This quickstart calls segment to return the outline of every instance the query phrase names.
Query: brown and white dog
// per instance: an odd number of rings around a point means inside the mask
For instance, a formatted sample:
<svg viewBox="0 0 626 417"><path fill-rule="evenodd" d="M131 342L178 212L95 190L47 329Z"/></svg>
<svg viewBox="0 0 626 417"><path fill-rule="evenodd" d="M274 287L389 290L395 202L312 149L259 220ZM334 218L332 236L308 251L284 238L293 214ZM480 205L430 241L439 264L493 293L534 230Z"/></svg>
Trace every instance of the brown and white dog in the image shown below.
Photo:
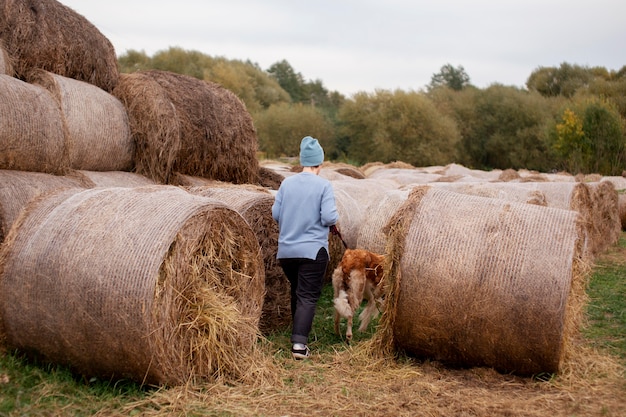
<svg viewBox="0 0 626 417"><path fill-rule="evenodd" d="M359 316L360 323L359 331L364 331L372 319L378 315L383 301L383 288L382 284L384 256L361 249L346 249L341 261L333 272L332 281L334 292L333 302L335 307L334 328L336 333L340 334L339 327L340 317L347 318L346 339L348 344L352 338L353 315L360 306L363 299L367 299L367 305Z"/></svg>

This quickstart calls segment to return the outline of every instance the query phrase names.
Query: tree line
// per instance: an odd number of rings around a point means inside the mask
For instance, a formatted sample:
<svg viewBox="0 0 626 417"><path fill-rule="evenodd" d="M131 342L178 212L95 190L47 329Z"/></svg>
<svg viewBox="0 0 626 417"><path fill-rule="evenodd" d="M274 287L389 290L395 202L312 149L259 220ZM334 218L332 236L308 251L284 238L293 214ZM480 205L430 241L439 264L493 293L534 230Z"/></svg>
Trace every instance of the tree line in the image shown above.
<svg viewBox="0 0 626 417"><path fill-rule="evenodd" d="M143 52L131 50L118 58L121 72L149 69L167 70L218 83L232 91L244 102L254 121L259 141L259 151L267 158L292 157L298 154L299 139L306 135L317 137L324 147L328 159L360 165L370 162L402 161L415 166L445 165L454 162L476 169L529 169L543 172L598 173L604 175L620 175L626 167L626 65L617 71L565 63L557 67L538 67L528 77L525 88L493 84L483 89L475 87L462 66L444 65L427 86L416 90L382 90L359 92L350 97L326 89L321 80L308 80L285 60L273 64L265 70L253 62L214 57L199 52L173 47L148 56Z"/></svg>

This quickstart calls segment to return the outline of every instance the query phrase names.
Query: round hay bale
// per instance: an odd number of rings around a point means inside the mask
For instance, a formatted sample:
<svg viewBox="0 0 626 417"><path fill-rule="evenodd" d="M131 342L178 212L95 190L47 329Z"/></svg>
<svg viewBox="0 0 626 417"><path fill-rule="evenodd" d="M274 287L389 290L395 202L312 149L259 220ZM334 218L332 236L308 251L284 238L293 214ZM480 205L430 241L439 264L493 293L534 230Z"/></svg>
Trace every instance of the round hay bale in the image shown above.
<svg viewBox="0 0 626 417"><path fill-rule="evenodd" d="M504 169L500 174L498 178L499 181L507 182L510 181L517 180L521 178L520 174L515 170L513 169Z"/></svg>
<svg viewBox="0 0 626 417"><path fill-rule="evenodd" d="M57 176L45 173L9 170L0 170L0 242L2 242L23 209L27 206L29 202L35 199L39 196L57 190L68 188L91 188L92 184L84 178L79 178L68 176Z"/></svg>
<svg viewBox="0 0 626 417"><path fill-rule="evenodd" d="M503 199L509 201L547 206L546 195L540 190L522 186L517 183L489 182L469 183L449 183L435 182L429 185L451 191L469 195Z"/></svg>
<svg viewBox="0 0 626 417"><path fill-rule="evenodd" d="M601 182L586 183L590 190L591 199L593 205L592 210L594 214L594 229L595 239L594 254L599 254L603 252L618 241L621 233L621 222L619 212L619 207L618 194L612 182L608 181L599 181Z"/></svg>
<svg viewBox="0 0 626 417"><path fill-rule="evenodd" d="M345 163L337 163L325 162L322 167L325 168L336 171L337 173L356 179L364 179L365 175L363 171L355 166Z"/></svg>
<svg viewBox="0 0 626 417"><path fill-rule="evenodd" d="M58 174L63 173L68 164L65 143L66 132L59 105L47 90L39 86L29 84L12 77L0 74L0 141L0 169L6 169L49 173Z"/></svg>
<svg viewBox="0 0 626 417"><path fill-rule="evenodd" d="M414 356L430 358L454 365L465 366L489 366L501 371L527 375L543 372L557 372L571 350L571 341L581 322L586 280L581 254L585 234L576 212L456 193L437 188L416 187L386 227L393 258L387 266L385 279L389 289L386 307L377 339L380 347L403 350Z"/></svg>
<svg viewBox="0 0 626 417"><path fill-rule="evenodd" d="M217 84L166 71L150 70L121 75L119 82L113 93L123 102L129 115L131 132L136 144L136 171L160 183L169 183L172 172L235 183L257 183L259 167L256 155L258 142L252 119L242 101L233 93Z"/></svg>
<svg viewBox="0 0 626 417"><path fill-rule="evenodd" d="M112 95L91 84L41 70L33 70L27 74L26 80L30 83L39 85L47 89L60 104L63 120L67 128L66 145L70 167L79 170L102 171L129 171L133 168L134 146L131 136L128 118L126 110L120 101Z"/></svg>
<svg viewBox="0 0 626 417"><path fill-rule="evenodd" d="M578 212L581 217L581 221L587 233L587 243L585 247L585 257L589 258L594 256L597 239L594 231L599 220L597 215L594 211L590 190L585 184L576 182L521 182L514 181L502 183L474 183L461 186L449 185L454 191L472 195L495 198L502 198L509 201L522 202ZM442 185L433 183L433 186L442 187Z"/></svg>
<svg viewBox="0 0 626 417"><path fill-rule="evenodd" d="M7 237L0 253L0 314L6 347L34 353L49 361L67 365L83 375L110 378L128 378L146 384L181 384L204 380L236 380L248 371L258 335L258 324L263 296L263 267L258 243L251 229L240 215L216 200L191 195L178 187L150 186L131 188L99 188L82 191L70 190L47 196L31 204Z"/></svg>
<svg viewBox="0 0 626 417"><path fill-rule="evenodd" d="M282 330L291 323L290 285L276 257L278 246L278 225L272 217L271 210L275 197L260 187L245 185L236 185L224 183L219 184L214 181L213 185L186 188L189 193L219 200L239 213L248 223L252 229L259 243L265 268L265 293L262 312L259 327L262 333L267 334L277 330Z"/></svg>
<svg viewBox="0 0 626 417"><path fill-rule="evenodd" d="M387 254L387 239L384 232L384 227L407 198L409 194L409 190L387 190L375 203L368 206L363 216L363 220L359 230L356 247L380 254Z"/></svg>
<svg viewBox="0 0 626 417"><path fill-rule="evenodd" d="M261 166L259 169L259 179L258 183L262 186L274 190L278 190L284 178L285 177L274 170L269 168Z"/></svg>
<svg viewBox="0 0 626 417"><path fill-rule="evenodd" d="M88 184L90 184L90 188L101 187L107 188L110 187L138 187L150 185L156 185L155 182L141 175L135 173L123 171L107 171L105 172L97 171L78 170L67 174L70 176L74 176L82 179Z"/></svg>
<svg viewBox="0 0 626 417"><path fill-rule="evenodd" d="M67 77L87 82L109 92L115 87L119 76L117 57L110 41L92 24L84 17L68 7L55 0L4 0L0 9L0 36L8 53L14 60L14 70L21 79L33 68L40 68Z"/></svg>
<svg viewBox="0 0 626 417"><path fill-rule="evenodd" d="M399 185L418 184L425 184L436 181L443 176L440 174L423 172L415 169L397 168L380 168L370 174L367 178L380 180L384 179L396 181Z"/></svg>

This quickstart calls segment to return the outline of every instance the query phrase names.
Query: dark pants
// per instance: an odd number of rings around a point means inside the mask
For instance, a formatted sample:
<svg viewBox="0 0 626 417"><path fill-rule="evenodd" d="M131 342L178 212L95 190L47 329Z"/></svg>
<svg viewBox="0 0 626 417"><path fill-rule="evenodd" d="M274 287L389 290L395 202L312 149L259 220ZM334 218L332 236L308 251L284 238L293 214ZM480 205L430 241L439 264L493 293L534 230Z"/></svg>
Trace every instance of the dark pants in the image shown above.
<svg viewBox="0 0 626 417"><path fill-rule="evenodd" d="M288 258L280 259L281 266L291 285L291 306L293 326L291 340L292 343L307 343L309 334L311 330L316 308L316 304L320 297L323 285L324 276L329 260L329 256L325 248L321 248L318 252L315 260L300 258Z"/></svg>

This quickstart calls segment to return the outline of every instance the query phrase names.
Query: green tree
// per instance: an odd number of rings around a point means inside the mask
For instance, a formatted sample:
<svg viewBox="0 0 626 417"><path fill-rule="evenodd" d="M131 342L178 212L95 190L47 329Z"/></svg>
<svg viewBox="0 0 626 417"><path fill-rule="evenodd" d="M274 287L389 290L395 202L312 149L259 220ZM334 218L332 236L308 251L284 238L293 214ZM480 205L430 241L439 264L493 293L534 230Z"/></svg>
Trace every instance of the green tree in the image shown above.
<svg viewBox="0 0 626 417"><path fill-rule="evenodd" d="M527 80L526 87L531 91L536 91L547 97L552 97L561 95L570 99L578 91L589 86L595 78L605 79L609 77L608 71L601 67L595 67L591 68L567 63L563 63L558 67L540 67L533 71Z"/></svg>
<svg viewBox="0 0 626 417"><path fill-rule="evenodd" d="M613 105L608 102L594 98L572 103L564 109L552 132L553 147L561 158L563 167L573 173L598 173L604 175L620 175L626 162L626 141L623 120Z"/></svg>
<svg viewBox="0 0 626 417"><path fill-rule="evenodd" d="M125 54L118 57L118 61L120 72L125 73L130 73L141 70L146 70L152 68L151 59L144 51L128 50Z"/></svg>
<svg viewBox="0 0 626 417"><path fill-rule="evenodd" d="M432 75L430 83L427 87L430 90L444 86L456 91L459 91L470 85L470 78L461 64L456 68L448 63L441 67L440 72Z"/></svg>
<svg viewBox="0 0 626 417"><path fill-rule="evenodd" d="M280 103L272 106L253 115L259 141L259 149L270 158L285 156L291 157L299 155L299 144L302 137L309 135L318 138L325 151L326 155L332 155L334 151L334 126L325 113L314 107L301 104Z"/></svg>
<svg viewBox="0 0 626 417"><path fill-rule="evenodd" d="M554 114L551 102L540 95L512 87L495 84L485 89L468 89L458 92L430 92L436 105L454 118L461 131L460 151L462 155L461 159L467 166L478 169L491 169L524 168L540 170L550 170L554 163L554 155L550 151L546 132Z"/></svg>
<svg viewBox="0 0 626 417"><path fill-rule="evenodd" d="M377 90L375 94L357 93L352 100L348 100L339 111L340 138L349 138L346 142L342 142L347 158L362 164L373 161L389 162L399 160L418 166L447 164L456 160L456 143L459 139L459 133L453 120L440 113L429 99L421 93L413 92Z"/></svg>
<svg viewBox="0 0 626 417"><path fill-rule="evenodd" d="M285 59L271 65L267 71L290 96L293 102L302 102L305 98L306 94L304 90L304 79L302 74L296 72L290 64Z"/></svg>

